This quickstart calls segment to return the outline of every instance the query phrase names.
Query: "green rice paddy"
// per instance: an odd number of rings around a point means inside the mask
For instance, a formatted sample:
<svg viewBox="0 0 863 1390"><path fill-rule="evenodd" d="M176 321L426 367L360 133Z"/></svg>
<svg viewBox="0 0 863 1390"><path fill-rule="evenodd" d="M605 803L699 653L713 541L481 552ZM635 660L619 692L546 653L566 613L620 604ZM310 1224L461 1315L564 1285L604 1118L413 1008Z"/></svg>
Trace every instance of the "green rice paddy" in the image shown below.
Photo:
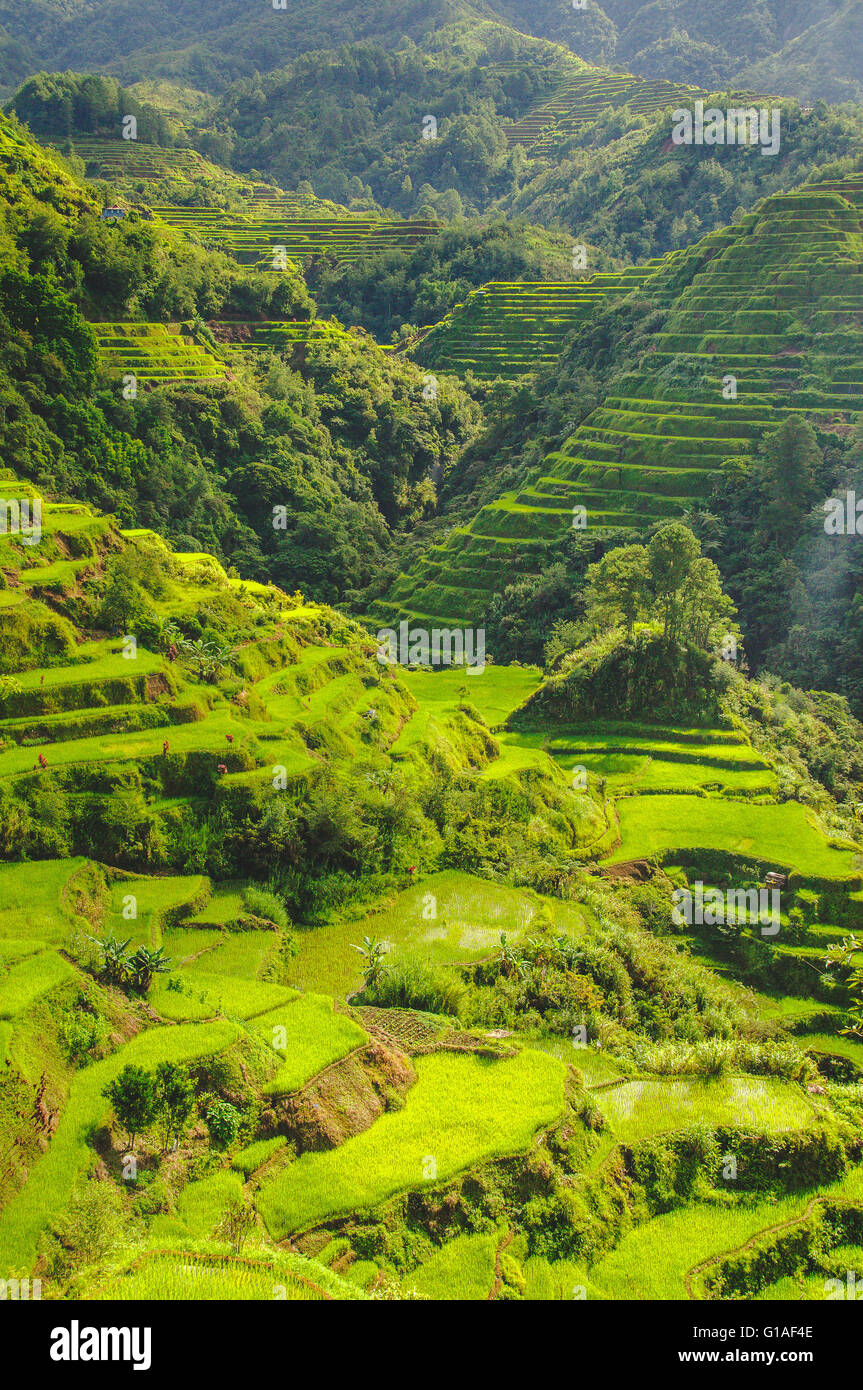
<svg viewBox="0 0 863 1390"><path fill-rule="evenodd" d="M392 904L359 921L341 921L299 934L297 955L288 968L288 979L299 988L323 987L340 998L361 987L361 959L352 946L361 942L364 935L376 936L395 957L415 955L436 963L463 962L477 959L495 949L503 931L514 942L524 935L546 907L559 931L580 935L588 919L584 908L449 870L429 876L397 896Z"/></svg>
<svg viewBox="0 0 863 1390"><path fill-rule="evenodd" d="M440 1053L416 1059L417 1083L408 1093L403 1109L383 1115L370 1129L326 1153L307 1153L260 1187L256 1206L275 1240L344 1212L375 1206L399 1192L422 1184L426 1173L439 1182L484 1159L526 1149L538 1128L553 1121L562 1108L565 1067L538 1052L525 1051L506 1061Z"/></svg>
<svg viewBox="0 0 863 1390"><path fill-rule="evenodd" d="M739 1126L774 1132L804 1127L814 1120L817 1111L809 1099L798 1087L771 1078L729 1077L725 1078L690 1078L670 1080L631 1080L596 1092L596 1103L608 1120L616 1136L621 1142L632 1143L654 1134L700 1124L715 1128Z"/></svg>
<svg viewBox="0 0 863 1390"><path fill-rule="evenodd" d="M841 879L853 875L856 857L852 849L832 849L807 810L797 803L765 805L714 798L661 796L628 796L617 803L622 843L611 857L613 861L626 861L679 849L713 849L743 854L812 876Z"/></svg>

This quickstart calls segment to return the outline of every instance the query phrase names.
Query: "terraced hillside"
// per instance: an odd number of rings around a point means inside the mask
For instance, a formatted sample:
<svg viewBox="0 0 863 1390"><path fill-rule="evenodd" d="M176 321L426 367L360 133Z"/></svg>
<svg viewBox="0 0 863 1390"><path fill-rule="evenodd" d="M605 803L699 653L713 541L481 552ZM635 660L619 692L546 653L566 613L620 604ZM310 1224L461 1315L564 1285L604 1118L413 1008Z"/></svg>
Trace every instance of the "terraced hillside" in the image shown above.
<svg viewBox="0 0 863 1390"><path fill-rule="evenodd" d="M661 79L642 79L627 73L616 73L601 69L588 68L581 72L563 75L554 95L517 121L503 126L508 146L523 145L532 157L550 157L560 142L597 117L604 108L625 106L639 114L647 114L698 96L698 88Z"/></svg>
<svg viewBox="0 0 863 1390"><path fill-rule="evenodd" d="M626 295L644 283L655 267L651 265L616 272L601 272L573 282L491 282L475 290L440 323L432 327L410 351L420 365L458 373L470 371L483 378L499 376L513 378L533 372L552 363L563 349L565 340L577 325L587 321L605 299Z"/></svg>
<svg viewBox="0 0 863 1390"><path fill-rule="evenodd" d="M231 214L215 209L160 206L153 209L165 223L229 253L243 266L267 270L274 269L274 256L280 248L288 258L305 263L318 256L331 256L337 265L349 264L363 256L389 250L409 250L438 231L440 224L430 219L403 220L346 213L325 213L314 216L298 216L296 203L291 197L259 198L248 213Z"/></svg>
<svg viewBox="0 0 863 1390"><path fill-rule="evenodd" d="M218 342L224 345L224 351L228 357L245 358L257 351L288 353L311 342L320 342L338 335L344 331L331 321L293 321L283 320L270 322L230 320L219 321L211 320L208 325Z"/></svg>
<svg viewBox="0 0 863 1390"><path fill-rule="evenodd" d="M107 372L118 375L132 374L142 385L212 382L224 378L227 369L224 363L190 337L179 324L141 323L98 323L92 325L97 340L100 362Z"/></svg>
<svg viewBox="0 0 863 1390"><path fill-rule="evenodd" d="M117 183L133 180L158 181L173 175L180 175L191 178L204 176L212 166L195 149L156 146L134 140L112 140L96 137L76 136L72 145L73 153L85 161L86 177Z"/></svg>
<svg viewBox="0 0 863 1390"><path fill-rule="evenodd" d="M623 1252L661 1248L666 1224L687 1214L684 1232L644 1278L668 1297L720 1296L735 1280L735 1243L767 1240L777 1212L797 1226L813 1204L862 1208L849 1125L863 1046L842 1035L846 995L807 999L808 975L862 910L856 847L829 836L801 801L778 802L776 769L738 727L558 722L527 718L544 688L535 668L489 666L481 674L383 669L364 631L333 611L230 576L208 555L172 555L151 532L120 532L108 518L41 498L42 535L30 546L24 529L0 537L0 827L0 1064L3 1068L0 1271L40 1274L61 1297L144 1299L555 1298L619 1296ZM712 866L788 867L806 931L770 947L771 993L751 989L755 928L729 963L724 938L695 930L666 942L660 927L675 873L697 874L704 854ZM315 825L325 855L353 832L340 807L379 808L380 820L356 844L398 847L387 876L371 876L366 900L343 902L324 877L284 909L318 843L293 841L291 825ZM192 1079L197 1107L170 1153L156 1124L129 1142L109 1097L129 1065L155 1074L170 1061ZM709 1145L699 1159L699 1192L682 1192L673 1213L654 1211L648 1154L686 1150L708 1131L739 1159L742 1184L716 1202L703 1195L723 1183ZM94 596L111 592L117 570L146 578L150 619L124 617L120 636L93 627ZM121 1223L109 1261L65 1253L89 1200ZM648 930L619 886L632 858L654 861ZM800 1243L810 1278L824 1277L816 1256L858 1259L856 1228L845 1222L842 1240ZM107 967L119 951L158 965L143 992ZM414 818L428 805L421 847L398 848L407 787ZM555 1194L575 1190L590 1213L589 1240ZM5 476L0 496L36 501L28 483ZM121 1176L130 1142L145 1180ZM573 1019L590 1018L590 1044L573 1043ZM539 845L544 889L525 885ZM368 964L378 946L386 968L376 987ZM439 812L442 781L455 810Z"/></svg>
<svg viewBox="0 0 863 1390"><path fill-rule="evenodd" d="M632 376L626 379L518 492L505 495L483 509L468 527L456 527L406 575L402 575L373 613L381 621L409 618L476 622L513 572L530 572L534 556L576 524L600 534L619 528L636 535L663 518L679 516L692 501L705 496L722 461L731 456L752 455L763 435L792 414L810 419L823 442L846 430L863 406L863 346L858 329L863 302L863 225L863 179L856 176L770 198L735 226L713 233L689 250L671 254L641 282L639 291L666 310L664 322Z"/></svg>

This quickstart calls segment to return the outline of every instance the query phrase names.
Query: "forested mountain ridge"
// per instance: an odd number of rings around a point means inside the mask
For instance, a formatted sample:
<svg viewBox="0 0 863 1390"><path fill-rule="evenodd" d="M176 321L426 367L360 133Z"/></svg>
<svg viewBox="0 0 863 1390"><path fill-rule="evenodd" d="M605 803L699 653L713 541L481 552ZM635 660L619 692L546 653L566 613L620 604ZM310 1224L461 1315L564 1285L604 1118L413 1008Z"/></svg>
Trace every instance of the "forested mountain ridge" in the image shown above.
<svg viewBox="0 0 863 1390"><path fill-rule="evenodd" d="M448 25L467 35L480 24L492 24L558 43L589 62L714 89L731 84L762 86L811 101L853 99L861 91L860 0L817 0L817 4L769 0L728 0L706 6L699 0L606 0L577 10L554 0L394 0L383 4L360 0L297 0L278 9L262 4L252 15L243 0L218 0L207 7L208 23L202 34L199 10L190 0L152 0L145 10L127 0L96 4L89 0L31 0L25 18L15 0L1 0L0 22L8 38L0 48L0 81L12 85L39 68L111 71L129 81L162 76L213 91L238 78L282 66L304 53L368 40L397 49L405 38L427 49Z"/></svg>
<svg viewBox="0 0 863 1390"><path fill-rule="evenodd" d="M14 124L0 120L5 270L0 285L3 338L0 354L5 408L0 443L6 466L50 490L88 499L132 525L156 526L192 550L210 548L251 576L267 577L279 551L286 562L282 582L335 598L371 580L392 528L419 516L434 503L430 473L443 478L478 425L478 409L455 382L443 384L435 401L422 398L424 373L409 362L385 355L368 336L361 340L337 329L309 347L301 372L278 360L236 369L201 397L193 388L124 394L120 379L107 380L87 318L185 323L192 337L214 316L313 319L316 308L293 262L278 278L244 271L224 252L202 250L177 231L135 218L118 225L100 221L97 197ZM290 521L282 532L273 528L273 505L288 507Z"/></svg>

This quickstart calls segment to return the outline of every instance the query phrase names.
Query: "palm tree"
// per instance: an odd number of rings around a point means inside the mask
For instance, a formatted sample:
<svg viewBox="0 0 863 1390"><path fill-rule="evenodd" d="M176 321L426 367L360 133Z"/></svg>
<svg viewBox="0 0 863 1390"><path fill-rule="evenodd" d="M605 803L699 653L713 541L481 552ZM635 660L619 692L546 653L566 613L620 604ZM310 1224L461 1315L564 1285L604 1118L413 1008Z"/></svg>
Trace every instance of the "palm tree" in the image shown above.
<svg viewBox="0 0 863 1390"><path fill-rule="evenodd" d="M131 938L121 942L112 933L103 938L88 936L89 940L96 945L100 953L100 963L99 972L109 983L120 985L125 984L128 973L128 958L127 953Z"/></svg>
<svg viewBox="0 0 863 1390"><path fill-rule="evenodd" d="M231 655L233 648L220 646L215 642L185 640L182 644L182 649L198 677L212 682L218 677Z"/></svg>
<svg viewBox="0 0 863 1390"><path fill-rule="evenodd" d="M171 962L164 954L164 948L160 947L154 950L142 945L137 948L127 963L128 978L131 986L136 992L147 993L155 975L159 973L167 973L171 967Z"/></svg>
<svg viewBox="0 0 863 1390"><path fill-rule="evenodd" d="M353 949L357 951L363 958L363 974L364 984L367 989L374 988L383 978L387 972L387 968L384 962L385 945L376 938L365 935L361 946L351 943Z"/></svg>
<svg viewBox="0 0 863 1390"><path fill-rule="evenodd" d="M523 979L525 974L525 965L522 958L515 948L508 943L507 933L500 934L500 950L498 954L498 963L502 974L508 977L514 974Z"/></svg>

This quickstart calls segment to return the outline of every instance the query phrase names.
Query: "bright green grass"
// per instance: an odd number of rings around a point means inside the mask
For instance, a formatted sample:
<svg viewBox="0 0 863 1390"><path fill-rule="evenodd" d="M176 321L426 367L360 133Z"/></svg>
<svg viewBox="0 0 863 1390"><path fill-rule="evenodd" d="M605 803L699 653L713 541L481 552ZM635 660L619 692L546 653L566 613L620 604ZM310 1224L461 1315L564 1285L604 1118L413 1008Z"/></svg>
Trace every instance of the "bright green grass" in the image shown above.
<svg viewBox="0 0 863 1390"><path fill-rule="evenodd" d="M495 779L528 770L550 771L550 762L548 754L541 746L536 736L517 732L505 732L496 736L498 741L499 751L497 756L483 768L480 775L487 779Z"/></svg>
<svg viewBox="0 0 863 1390"><path fill-rule="evenodd" d="M636 1227L618 1245L590 1268L589 1274L604 1298L631 1300L680 1300L688 1297L684 1280L689 1270L707 1260L731 1252L762 1231L803 1215L814 1194L859 1201L863 1196L863 1169L855 1168L841 1182L809 1192L759 1200L750 1205L691 1204Z"/></svg>
<svg viewBox="0 0 863 1390"><path fill-rule="evenodd" d="M502 931L515 941L536 923L537 914L547 904L558 931L578 936L584 929L589 917L584 908L482 880L453 869L434 874L399 894L391 906L358 922L334 923L297 933L299 953L288 965L288 979L301 988L321 988L341 998L362 985L361 958L352 948L368 933L386 942L388 949L400 955L415 953L432 962L469 961L488 955L498 944Z"/></svg>
<svg viewBox="0 0 863 1390"><path fill-rule="evenodd" d="M108 734L59 741L41 746L50 766L65 765L78 762L135 761L161 754L166 731L162 727L119 734ZM171 753L211 752L216 760L227 748L226 734L231 733L239 744L250 731L250 723L233 717L226 709L217 709L209 714L206 719L172 727L169 736ZM33 747L13 746L0 755L0 778L31 770L35 756ZM271 732L271 726L259 724L258 728Z"/></svg>
<svg viewBox="0 0 863 1390"><path fill-rule="evenodd" d="M41 941L29 941L15 938L7 939L0 938L0 969L4 969L11 965L36 954L45 949L45 943Z"/></svg>
<svg viewBox="0 0 863 1390"><path fill-rule="evenodd" d="M104 1121L110 1108L101 1091L128 1063L152 1068L162 1061L186 1062L227 1049L239 1035L238 1027L226 1021L204 1025L190 1025L152 1030L139 1034L117 1052L77 1073L72 1081L66 1106L49 1148L32 1166L26 1183L0 1214L0 1270L29 1270L34 1260L37 1237L42 1229L65 1208L76 1180L95 1156L87 1141L92 1131Z"/></svg>
<svg viewBox="0 0 863 1390"><path fill-rule="evenodd" d="M413 1290L428 1299L438 1301L463 1300L478 1301L487 1299L494 1283L496 1251L501 1239L501 1231L459 1236L444 1245L421 1266L402 1280L402 1288L407 1291Z"/></svg>
<svg viewBox="0 0 863 1390"><path fill-rule="evenodd" d="M796 1086L772 1078L732 1077L707 1079L693 1078L670 1080L634 1080L596 1093L596 1103L605 1115L619 1141L631 1143L657 1133L701 1123L711 1127L740 1126L773 1132L802 1127L811 1123L815 1115L814 1106Z"/></svg>
<svg viewBox="0 0 863 1390"><path fill-rule="evenodd" d="M194 1240L209 1238L215 1234L216 1228L230 1206L242 1197L242 1180L237 1172L230 1170L222 1170L208 1177L188 1183L177 1198L177 1216Z"/></svg>
<svg viewBox="0 0 863 1390"><path fill-rule="evenodd" d="M605 778L610 791L632 788L638 790L701 788L719 786L733 790L745 789L769 794L776 790L776 776L767 769L730 768L718 766L707 759L703 762L670 760L654 755L619 752L585 753L580 750L565 757L556 754L556 760L569 767L578 764L585 767L588 772Z"/></svg>
<svg viewBox="0 0 863 1390"><path fill-rule="evenodd" d="M122 644L115 641L99 641L84 644L76 648L76 665L41 668L16 673L16 679L24 690L43 688L88 682L148 675L161 670L164 663L163 658L139 647L134 661L122 656Z"/></svg>
<svg viewBox="0 0 863 1390"><path fill-rule="evenodd" d="M188 957L201 949L200 944L194 947L184 939L192 933L199 942L202 934L181 929L166 933L166 948L175 962L184 961L183 972L193 984L197 974L218 975L225 974L255 979L276 958L281 937L273 931L228 932L217 929L208 934L213 938L207 944L212 947L192 960Z"/></svg>
<svg viewBox="0 0 863 1390"><path fill-rule="evenodd" d="M43 860L36 867L31 863L0 866L0 936L60 943L65 940L73 924L71 917L61 905L63 891L72 876L87 863L82 857L62 860Z"/></svg>
<svg viewBox="0 0 863 1390"><path fill-rule="evenodd" d="M786 1276L751 1296L756 1301L778 1301L787 1302L824 1301L826 1296L826 1277L823 1273L803 1276Z"/></svg>
<svg viewBox="0 0 863 1390"><path fill-rule="evenodd" d="M295 992L281 985L223 975L198 972L194 976L178 975L184 986L183 992L168 988L168 976L157 977L148 995L150 1004L163 1018L179 1021L188 1021L212 1018L216 1013L238 1019L248 1019L286 1003Z"/></svg>
<svg viewBox="0 0 863 1390"><path fill-rule="evenodd" d="M854 851L833 849L801 804L762 805L723 799L688 796L659 795L627 797L618 803L622 843L611 857L615 862L646 857L671 849L708 848L747 855L797 869L800 873L829 878L848 877L854 873Z"/></svg>
<svg viewBox="0 0 863 1390"><path fill-rule="evenodd" d="M552 1056L565 1063L574 1065L582 1071L588 1088L620 1079L625 1073L613 1058L592 1048L574 1046L572 1039L557 1036L549 1036L537 1039L520 1039L528 1046Z"/></svg>
<svg viewBox="0 0 863 1390"><path fill-rule="evenodd" d="M188 876L144 877L117 880L112 883L109 911L106 915L105 930L124 940L131 938L133 945L146 944L155 949L163 944L162 922L166 913L180 910L186 905L191 906L198 897L209 891L207 878L200 875Z"/></svg>
<svg viewBox="0 0 863 1390"><path fill-rule="evenodd" d="M526 1285L525 1298L529 1301L575 1301L597 1299L602 1297L587 1276L583 1267L570 1261L550 1261L543 1257L536 1256L527 1260L523 1267Z"/></svg>
<svg viewBox="0 0 863 1390"><path fill-rule="evenodd" d="M254 1173L288 1142L283 1134L275 1137L256 1141L241 1150L233 1156L231 1163L232 1168L241 1173L247 1178Z"/></svg>
<svg viewBox="0 0 863 1390"><path fill-rule="evenodd" d="M41 996L74 976L73 968L56 951L45 951L31 956L11 966L4 972L0 969L0 1017L10 1018L25 1010Z"/></svg>
<svg viewBox="0 0 863 1390"><path fill-rule="evenodd" d="M187 920L191 922L208 924L212 923L223 924L244 914L246 910L243 903L242 891L226 885L221 885L215 888L206 904Z"/></svg>
<svg viewBox="0 0 863 1390"><path fill-rule="evenodd" d="M408 1093L403 1110L385 1113L371 1128L328 1153L307 1153L259 1189L257 1206L272 1236L277 1239L341 1213L376 1205L399 1192L423 1185L429 1157L436 1162L436 1179L440 1181L485 1159L526 1150L538 1128L553 1121L561 1111L566 1070L560 1062L527 1049L510 1060L490 1060L471 1055L434 1054L416 1059L417 1083Z"/></svg>
<svg viewBox="0 0 863 1390"><path fill-rule="evenodd" d="M537 667L489 666L480 674L468 677L464 670L452 668L439 671L399 670L399 678L416 698L419 708L405 727L393 748L395 754L404 752L416 744L428 733L430 724L455 713L460 703L469 703L477 709L490 727L503 723L514 710L519 707L538 686L542 677Z"/></svg>
<svg viewBox="0 0 863 1390"><path fill-rule="evenodd" d="M237 1301L270 1301L278 1298L287 1301L323 1301L324 1291L311 1286L290 1271L273 1267L263 1261L258 1266L226 1258L220 1262L201 1261L188 1256L154 1253L151 1259L112 1282L109 1289L97 1297L127 1301L191 1302L196 1301L232 1302ZM313 1286L319 1271L310 1261L307 1278Z"/></svg>
<svg viewBox="0 0 863 1390"><path fill-rule="evenodd" d="M252 1027L283 1059L282 1066L264 1088L266 1095L283 1095L298 1090L322 1070L366 1042L368 1034L353 1020L334 1011L332 998L323 995L307 994L254 1020Z"/></svg>
<svg viewBox="0 0 863 1390"><path fill-rule="evenodd" d="M818 1053L824 1053L843 1057L853 1061L863 1072L863 1042L850 1037L837 1034L814 1033L802 1036L797 1039L800 1046Z"/></svg>

